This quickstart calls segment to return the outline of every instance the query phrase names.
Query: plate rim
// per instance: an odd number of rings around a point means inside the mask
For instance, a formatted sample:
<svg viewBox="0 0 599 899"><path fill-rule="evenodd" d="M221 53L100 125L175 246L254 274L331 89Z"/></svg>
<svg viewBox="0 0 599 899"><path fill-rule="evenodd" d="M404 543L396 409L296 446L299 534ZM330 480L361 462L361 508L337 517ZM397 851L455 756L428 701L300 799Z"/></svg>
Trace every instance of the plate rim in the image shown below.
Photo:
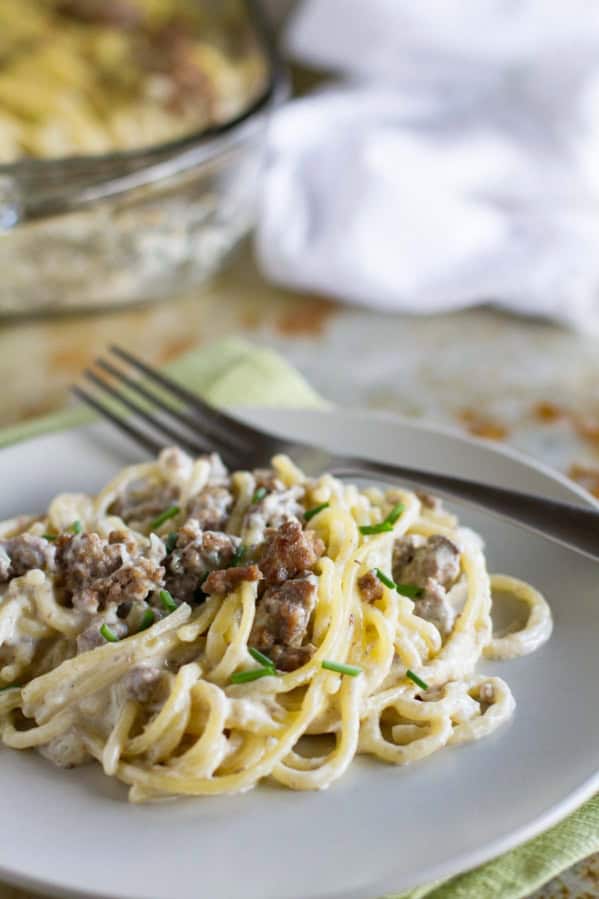
<svg viewBox="0 0 599 899"><path fill-rule="evenodd" d="M575 498L593 508L599 508L599 501L575 482L557 470L522 451L511 446L466 434L452 426L395 414L391 411L361 409L257 406L232 407L233 412L248 421L255 422L254 415L276 418L277 413L323 417L339 415L348 421L376 420L433 435L440 435L474 447L483 453L503 456L519 464L538 471L549 480L558 483ZM469 871L518 847L560 823L599 791L599 766L596 771L562 800L549 806L531 821L495 839L487 845L465 851L460 855L432 866L425 879L407 880L402 886L402 892L431 881L445 880L458 874ZM50 896L84 897L84 899L115 899L116 893L104 893L91 888L81 889L63 885L60 881L41 878L0 863L0 879L7 884L44 893ZM0 465L3 454L18 446L38 443L88 431L99 425L96 421L36 435L0 448ZM397 888L389 885L395 875L401 877L400 871L394 867L385 870L381 880L368 886L374 896L387 894ZM353 899L345 889L343 893L327 893L326 899Z"/></svg>

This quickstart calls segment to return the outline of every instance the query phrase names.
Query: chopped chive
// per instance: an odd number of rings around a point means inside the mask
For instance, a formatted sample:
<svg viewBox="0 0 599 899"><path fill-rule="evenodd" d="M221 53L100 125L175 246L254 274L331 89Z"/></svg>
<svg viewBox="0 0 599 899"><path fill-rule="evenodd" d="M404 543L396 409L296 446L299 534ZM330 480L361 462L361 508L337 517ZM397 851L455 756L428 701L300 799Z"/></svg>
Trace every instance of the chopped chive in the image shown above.
<svg viewBox="0 0 599 899"><path fill-rule="evenodd" d="M106 624L103 624L100 628L100 633L104 639L108 642L118 642L119 638L115 632Z"/></svg>
<svg viewBox="0 0 599 899"><path fill-rule="evenodd" d="M159 591L159 597L165 610L169 612L173 611L177 608L177 604L169 591L164 589Z"/></svg>
<svg viewBox="0 0 599 899"><path fill-rule="evenodd" d="M267 656L262 653L257 649L253 647L249 647L248 650L251 656L258 662L265 667L275 670L275 666L272 660Z"/></svg>
<svg viewBox="0 0 599 899"><path fill-rule="evenodd" d="M386 532L392 531L393 527L389 524L385 522L381 522L376 525L367 525L359 526L359 530L362 535L373 535L380 534Z"/></svg>
<svg viewBox="0 0 599 899"><path fill-rule="evenodd" d="M82 531L82 526L80 520L74 520L68 529L71 533L76 534L80 534Z"/></svg>
<svg viewBox="0 0 599 899"><path fill-rule="evenodd" d="M348 675L353 677L357 676L361 673L362 669L357 666L349 665L332 661L324 660L322 663L322 668L328 670L338 673Z"/></svg>
<svg viewBox="0 0 599 899"><path fill-rule="evenodd" d="M413 672L409 668L406 672L406 676L422 689L427 691L429 688L428 684L425 682Z"/></svg>
<svg viewBox="0 0 599 899"><path fill-rule="evenodd" d="M383 572L378 568L374 570L378 579L386 586L390 589L394 590L399 593L410 598L415 598L420 596L424 593L423 588L415 584L397 584Z"/></svg>
<svg viewBox="0 0 599 899"><path fill-rule="evenodd" d="M382 572L380 568L376 568L375 571L377 577L385 586L394 591L396 586L394 581Z"/></svg>
<svg viewBox="0 0 599 899"><path fill-rule="evenodd" d="M360 526L359 529L360 533L364 535L373 535L391 531L404 510L405 507L403 503L400 503L395 505L391 511L384 520L377 524Z"/></svg>
<svg viewBox="0 0 599 899"><path fill-rule="evenodd" d="M150 627L154 624L155 620L155 614L152 608L147 608L144 612L139 627L139 631L142 631Z"/></svg>
<svg viewBox="0 0 599 899"><path fill-rule="evenodd" d="M246 547L242 542L237 548L233 556L229 567L236 567L243 559L245 555L246 551Z"/></svg>
<svg viewBox="0 0 599 899"><path fill-rule="evenodd" d="M176 545L177 541L177 534L174 530L168 533L165 542L165 546L168 554L172 553Z"/></svg>
<svg viewBox="0 0 599 899"><path fill-rule="evenodd" d="M176 505L172 505L150 522L149 528L153 531L159 528L163 523L179 514L180 510L180 507Z"/></svg>
<svg viewBox="0 0 599 899"><path fill-rule="evenodd" d="M323 502L323 503L304 512L304 520L309 521L315 516L322 511L330 506L330 502Z"/></svg>
<svg viewBox="0 0 599 899"><path fill-rule="evenodd" d="M58 535L51 534L49 533L45 533L41 536L43 536L43 538L50 542L52 542L56 540Z"/></svg>
<svg viewBox="0 0 599 899"><path fill-rule="evenodd" d="M259 486L261 487L256 488L252 497L251 502L253 504L260 502L267 494L267 489L263 486Z"/></svg>
<svg viewBox="0 0 599 899"><path fill-rule="evenodd" d="M386 517L385 521L393 525L397 522L403 512L405 508L404 503L397 503Z"/></svg>
<svg viewBox="0 0 599 899"><path fill-rule="evenodd" d="M261 668L237 672L231 675L230 682L233 684L238 684L250 682L266 676L275 676L276 674L274 668L270 667L268 668L265 667Z"/></svg>
<svg viewBox="0 0 599 899"><path fill-rule="evenodd" d="M18 684L9 684L4 686L0 686L0 692L6 691L12 689L16 689L20 687L20 685Z"/></svg>
<svg viewBox="0 0 599 899"><path fill-rule="evenodd" d="M424 591L422 587L414 584L395 584L395 590L402 595L406 596L410 598L416 598L422 596Z"/></svg>

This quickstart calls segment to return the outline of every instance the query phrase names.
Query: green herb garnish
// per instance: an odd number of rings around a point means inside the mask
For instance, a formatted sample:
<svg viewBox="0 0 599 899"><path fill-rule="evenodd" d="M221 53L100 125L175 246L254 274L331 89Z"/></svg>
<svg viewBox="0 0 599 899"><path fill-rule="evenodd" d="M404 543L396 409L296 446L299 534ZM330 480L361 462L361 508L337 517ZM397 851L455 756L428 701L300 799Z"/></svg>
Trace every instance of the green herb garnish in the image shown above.
<svg viewBox="0 0 599 899"><path fill-rule="evenodd" d="M142 631L150 627L154 624L155 620L155 614L152 608L147 608L144 612L139 627L139 631Z"/></svg>
<svg viewBox="0 0 599 899"><path fill-rule="evenodd" d="M394 591L396 586L394 581L382 572L380 568L376 568L375 571L377 577L385 586Z"/></svg>
<svg viewBox="0 0 599 899"><path fill-rule="evenodd" d="M56 535L48 533L45 533L41 536L45 539L50 542L52 542L56 540L58 535Z"/></svg>
<svg viewBox="0 0 599 899"><path fill-rule="evenodd" d="M176 545L177 541L177 534L174 530L168 533L165 542L165 547L168 554L172 553Z"/></svg>
<svg viewBox="0 0 599 899"><path fill-rule="evenodd" d="M82 531L82 525L79 520L75 520L69 527L68 529L71 533L76 534L80 534Z"/></svg>
<svg viewBox="0 0 599 899"><path fill-rule="evenodd" d="M177 608L177 604L171 594L168 590L159 590L159 596L160 600L163 606L166 611L171 612Z"/></svg>
<svg viewBox="0 0 599 899"><path fill-rule="evenodd" d="M423 592L424 592L423 588L415 584L403 584L395 584L395 590L399 593L410 598L416 598L422 596Z"/></svg>
<svg viewBox="0 0 599 899"><path fill-rule="evenodd" d="M100 628L100 633L104 639L108 642L118 642L119 638L115 632L106 624L103 624Z"/></svg>
<svg viewBox="0 0 599 899"><path fill-rule="evenodd" d="M243 559L245 555L246 551L246 547L242 542L237 548L233 556L229 567L234 567L238 566Z"/></svg>
<svg viewBox="0 0 599 899"><path fill-rule="evenodd" d="M150 522L149 528L153 531L159 528L163 523L179 514L180 510L180 507L176 505L172 505Z"/></svg>
<svg viewBox="0 0 599 899"><path fill-rule="evenodd" d="M303 516L305 521L309 521L320 512L329 507L331 503L326 502L305 511Z"/></svg>
<svg viewBox="0 0 599 899"><path fill-rule="evenodd" d="M271 667L268 668L265 667L261 668L237 672L231 675L230 682L233 684L238 684L250 682L266 676L275 676L275 669Z"/></svg>
<svg viewBox="0 0 599 899"><path fill-rule="evenodd" d="M425 682L413 672L409 668L406 672L406 676L422 689L427 691L429 688L428 684Z"/></svg>
<svg viewBox="0 0 599 899"><path fill-rule="evenodd" d="M391 531L393 527L385 522L382 522L376 525L367 525L359 526L359 530L362 535L375 535Z"/></svg>
<svg viewBox="0 0 599 899"><path fill-rule="evenodd" d="M403 503L397 503L383 521L377 524L360 526L359 529L360 533L364 535L372 535L387 532L392 530L394 525L401 515L405 507Z"/></svg>
<svg viewBox="0 0 599 899"><path fill-rule="evenodd" d="M402 514L405 508L404 503L397 503L386 517L385 521L393 525L395 524Z"/></svg>
<svg viewBox="0 0 599 899"><path fill-rule="evenodd" d="M257 649L253 647L248 647L248 651L253 658L262 665L275 671L275 666L272 660L267 656L262 653Z"/></svg>
<svg viewBox="0 0 599 899"><path fill-rule="evenodd" d="M264 486L260 486L255 490L251 500L251 504L255 504L261 501L266 496L268 491Z"/></svg>
<svg viewBox="0 0 599 899"><path fill-rule="evenodd" d="M20 685L18 684L8 684L10 685L1 686L0 688L0 692L6 691L12 689L16 689L20 687Z"/></svg>
<svg viewBox="0 0 599 899"><path fill-rule="evenodd" d="M375 571L377 578L386 586L390 589L394 590L402 595L412 598L418 597L423 594L423 588L415 584L397 584L377 567Z"/></svg>
<svg viewBox="0 0 599 899"><path fill-rule="evenodd" d="M328 670L338 673L355 677L361 673L362 669L357 666L349 665L332 661L324 660L322 663L322 668Z"/></svg>

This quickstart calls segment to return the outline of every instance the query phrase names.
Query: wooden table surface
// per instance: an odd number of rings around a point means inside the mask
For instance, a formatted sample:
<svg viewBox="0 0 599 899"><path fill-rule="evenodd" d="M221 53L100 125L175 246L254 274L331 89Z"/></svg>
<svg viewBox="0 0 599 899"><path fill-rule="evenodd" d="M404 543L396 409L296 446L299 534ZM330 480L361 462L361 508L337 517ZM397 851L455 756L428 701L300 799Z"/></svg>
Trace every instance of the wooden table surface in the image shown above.
<svg viewBox="0 0 599 899"><path fill-rule="evenodd" d="M185 351L232 333L273 347L304 372L321 394L339 405L383 409L460 428L477 435L506 442L567 473L599 495L599 338L579 335L540 321L520 319L483 309L425 318L393 316L335 304L321 298L292 294L265 284L257 273L247 246L212 284L190 295L158 305L94 315L20 322L0 326L0 381L4 386L0 408L0 426L12 424L61 407L67 401L69 385L106 345L116 340L154 363L165 362ZM599 855L565 873L535 895L535 899L585 899L599 895ZM25 893L0 886L0 899L23 899Z"/></svg>

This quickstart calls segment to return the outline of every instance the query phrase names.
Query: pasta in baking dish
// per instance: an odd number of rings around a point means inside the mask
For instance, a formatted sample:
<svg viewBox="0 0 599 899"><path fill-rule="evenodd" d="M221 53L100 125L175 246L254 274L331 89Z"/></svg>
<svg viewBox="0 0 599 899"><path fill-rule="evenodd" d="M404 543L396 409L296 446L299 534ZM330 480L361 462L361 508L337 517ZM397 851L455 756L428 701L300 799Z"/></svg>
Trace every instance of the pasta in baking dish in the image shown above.
<svg viewBox="0 0 599 899"><path fill-rule="evenodd" d="M505 659L533 651L551 635L552 619L546 600L530 585L511 577L488 574L481 537L464 527L434 498L398 488L384 490L342 482L327 474L310 480L285 456L275 457L269 469L228 473L216 455L194 460L178 449L167 449L154 461L124 469L96 496L65 493L54 498L44 516L15 518L0 525L0 739L14 749L35 748L59 766L70 767L95 758L107 773L129 784L132 802L174 795L205 795L243 791L267 777L296 790L325 788L342 775L359 752L399 765L419 760L449 745L484 737L512 715L515 702L504 680L474 672L481 657ZM526 623L518 630L498 637L493 634L491 606L507 593L527 606Z"/></svg>
<svg viewBox="0 0 599 899"><path fill-rule="evenodd" d="M21 0L17 2L0 2L0 163L9 163L27 157L46 159L134 150L171 141L214 124L223 123L242 112L262 88L266 77L264 61L250 35L244 35L243 14L231 3L223 3L221 17L208 14L218 6L193 0Z"/></svg>

